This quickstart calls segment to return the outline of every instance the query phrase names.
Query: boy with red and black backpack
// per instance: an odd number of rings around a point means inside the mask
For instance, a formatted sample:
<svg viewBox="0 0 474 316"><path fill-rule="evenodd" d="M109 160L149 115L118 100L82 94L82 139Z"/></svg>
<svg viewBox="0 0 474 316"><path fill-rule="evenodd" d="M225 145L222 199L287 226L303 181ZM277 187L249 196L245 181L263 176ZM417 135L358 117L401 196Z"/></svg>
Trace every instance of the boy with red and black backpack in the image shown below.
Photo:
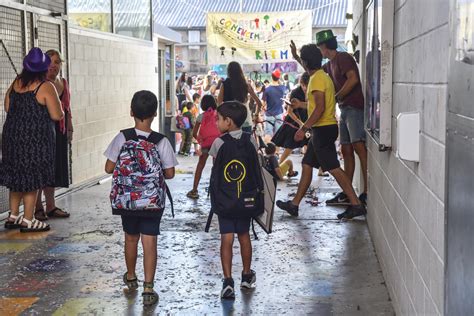
<svg viewBox="0 0 474 316"><path fill-rule="evenodd" d="M214 140L220 136L220 132L217 126L217 110L216 112L217 105L215 97L211 95L206 95L202 98L200 106L203 112L197 116L196 122L193 128L193 137L198 140L199 144L201 147L201 152L194 176L193 189L187 193L187 197L194 199L199 199L198 186L201 178L202 172L209 156L209 151Z"/></svg>
<svg viewBox="0 0 474 316"><path fill-rule="evenodd" d="M153 120L157 113L157 98L151 91L137 91L133 97L131 107L131 114L136 122L134 128L122 130L111 142L104 154L107 159L104 170L108 173L113 173L112 188L110 196L113 214L122 216L122 224L125 235L125 258L127 271L123 276L123 281L131 291L138 288L138 282L135 272L138 242L141 238L144 254L144 282L143 301L144 305L152 305L157 303L159 298L157 293L153 290L157 258L157 237L160 233L160 223L164 208L167 195L172 207L172 199L165 181L174 177L175 167L178 163L171 145L164 135L152 131L151 126Z"/></svg>

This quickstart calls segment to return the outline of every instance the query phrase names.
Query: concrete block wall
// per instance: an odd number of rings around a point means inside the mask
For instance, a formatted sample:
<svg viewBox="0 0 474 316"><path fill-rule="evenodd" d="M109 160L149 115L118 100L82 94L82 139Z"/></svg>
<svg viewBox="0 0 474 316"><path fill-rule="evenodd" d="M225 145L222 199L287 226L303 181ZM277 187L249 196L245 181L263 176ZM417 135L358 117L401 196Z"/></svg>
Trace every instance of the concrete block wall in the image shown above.
<svg viewBox="0 0 474 316"><path fill-rule="evenodd" d="M74 127L74 137L72 145L72 174L73 184L77 184L90 179L104 174L105 159L103 153L111 140L122 128L133 126L133 120L130 116L130 105L133 94L139 90L148 90L158 94L158 76L155 72L158 57L157 46L152 43L130 39L111 34L102 35L92 31L71 28L69 41L70 49L69 57L70 61L71 104Z"/></svg>
<svg viewBox="0 0 474 316"><path fill-rule="evenodd" d="M396 312L400 315L430 315L443 314L444 306L445 222L445 210L444 206L445 194L445 139L447 99L448 58L449 36L448 28L449 10L449 2L444 0L423 1L411 0L395 0L394 28L392 138L393 150L388 152L379 152L376 143L369 138L368 144L369 156L369 197L368 220L370 230ZM406 162L396 158L396 128L395 119L399 112L419 111L421 115L421 155L419 163ZM365 31L363 23L364 8L361 1L354 1L354 32L364 38ZM365 46L364 42L359 49Z"/></svg>

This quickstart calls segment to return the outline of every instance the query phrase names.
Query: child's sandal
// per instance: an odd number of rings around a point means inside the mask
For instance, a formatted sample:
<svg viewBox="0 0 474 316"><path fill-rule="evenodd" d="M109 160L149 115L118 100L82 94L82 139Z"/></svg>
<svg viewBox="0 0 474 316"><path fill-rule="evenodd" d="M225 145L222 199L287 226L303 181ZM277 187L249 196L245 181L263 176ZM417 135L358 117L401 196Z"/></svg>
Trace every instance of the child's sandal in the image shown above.
<svg viewBox="0 0 474 316"><path fill-rule="evenodd" d="M144 289L152 289L152 291L144 291L142 294L143 300L143 304L146 306L150 306L158 303L159 299L159 297L157 293L153 290L154 284L154 282L144 282Z"/></svg>
<svg viewBox="0 0 474 316"><path fill-rule="evenodd" d="M123 277L123 280L125 284L128 288L130 290L134 290L138 289L138 278L137 280L136 275L134 279L128 279L127 276L127 272L126 272Z"/></svg>
<svg viewBox="0 0 474 316"><path fill-rule="evenodd" d="M38 220L34 218L31 221L24 218L22 220L22 224L24 223L28 225L26 226L21 225L20 232L24 233L33 232L42 232L51 230L49 225Z"/></svg>
<svg viewBox="0 0 474 316"><path fill-rule="evenodd" d="M21 215L14 215L10 212L8 217L4 225L5 229L17 229L21 228L21 223L23 220L23 216Z"/></svg>

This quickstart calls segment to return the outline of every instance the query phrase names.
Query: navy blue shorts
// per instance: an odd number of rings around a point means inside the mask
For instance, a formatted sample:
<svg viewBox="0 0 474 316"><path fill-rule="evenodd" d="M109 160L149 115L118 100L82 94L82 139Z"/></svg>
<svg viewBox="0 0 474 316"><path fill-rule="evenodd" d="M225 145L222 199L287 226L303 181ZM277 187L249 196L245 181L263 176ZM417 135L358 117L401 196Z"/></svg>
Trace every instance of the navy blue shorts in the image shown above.
<svg viewBox="0 0 474 316"><path fill-rule="evenodd" d="M153 236L156 236L160 234L160 225L162 213L161 215L156 217L150 217L128 216L121 215L122 221L123 231L130 235L137 235L141 234Z"/></svg>
<svg viewBox="0 0 474 316"><path fill-rule="evenodd" d="M250 224L251 218L239 219L234 219L224 218L220 216L218 216L220 234L235 233L239 234L244 233L248 233L250 228Z"/></svg>

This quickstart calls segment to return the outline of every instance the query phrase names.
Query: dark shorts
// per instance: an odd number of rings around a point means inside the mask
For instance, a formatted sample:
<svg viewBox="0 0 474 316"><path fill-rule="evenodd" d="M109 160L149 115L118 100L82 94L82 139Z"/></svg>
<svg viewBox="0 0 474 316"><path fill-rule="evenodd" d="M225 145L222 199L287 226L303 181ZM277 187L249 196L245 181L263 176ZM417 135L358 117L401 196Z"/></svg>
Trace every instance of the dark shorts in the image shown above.
<svg viewBox="0 0 474 316"><path fill-rule="evenodd" d="M220 234L235 233L239 234L244 233L248 233L250 228L250 224L251 218L239 219L234 219L224 218L220 216L218 218L219 224Z"/></svg>
<svg viewBox="0 0 474 316"><path fill-rule="evenodd" d="M161 216L153 217L126 216L122 215L122 224L124 232L131 235L137 235L142 234L147 235L156 236L160 234L160 228Z"/></svg>
<svg viewBox="0 0 474 316"><path fill-rule="evenodd" d="M314 168L322 168L323 171L329 171L340 167L335 142L338 136L338 125L325 126L312 128L312 136L308 144L307 150L302 161L302 163L310 166Z"/></svg>

